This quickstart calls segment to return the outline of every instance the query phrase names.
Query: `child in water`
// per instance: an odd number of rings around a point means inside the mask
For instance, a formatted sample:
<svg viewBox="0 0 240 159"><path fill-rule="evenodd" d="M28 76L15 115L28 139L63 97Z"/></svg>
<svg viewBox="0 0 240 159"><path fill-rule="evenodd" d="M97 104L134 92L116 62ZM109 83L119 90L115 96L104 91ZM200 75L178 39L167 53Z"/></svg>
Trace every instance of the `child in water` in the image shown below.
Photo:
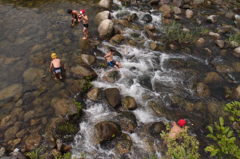
<svg viewBox="0 0 240 159"><path fill-rule="evenodd" d="M83 25L83 38L81 39L88 39L88 17L85 13L85 10L80 10L79 19L79 21L82 21Z"/></svg>
<svg viewBox="0 0 240 159"><path fill-rule="evenodd" d="M114 60L113 59L113 51L111 48L109 51L104 57L106 59L108 66L117 68L117 69L121 68L121 63Z"/></svg>
<svg viewBox="0 0 240 159"><path fill-rule="evenodd" d="M61 61L58 57L57 59L57 55L56 53L52 53L51 56L52 60L50 64L50 71L52 71L55 76L56 80L57 78L61 80L62 78L63 80L62 76L62 72L63 70L61 65Z"/></svg>
<svg viewBox="0 0 240 159"><path fill-rule="evenodd" d="M71 27L75 26L74 25L79 23L80 22L79 15L80 15L78 11L70 9L68 9L67 12L68 13L72 15Z"/></svg>

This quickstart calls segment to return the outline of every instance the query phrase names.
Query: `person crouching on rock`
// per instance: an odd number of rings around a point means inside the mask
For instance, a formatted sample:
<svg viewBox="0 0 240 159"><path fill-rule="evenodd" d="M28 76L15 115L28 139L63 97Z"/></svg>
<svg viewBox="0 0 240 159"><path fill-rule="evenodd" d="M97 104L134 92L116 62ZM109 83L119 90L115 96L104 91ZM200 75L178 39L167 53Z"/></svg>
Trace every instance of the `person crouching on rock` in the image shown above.
<svg viewBox="0 0 240 159"><path fill-rule="evenodd" d="M183 132L184 128L186 124L187 123L185 119L179 119L177 123L175 122L172 123L172 127L169 133L169 138L176 139L178 135L182 132Z"/></svg>
<svg viewBox="0 0 240 159"><path fill-rule="evenodd" d="M63 80L62 76L62 73L63 69L61 65L61 61L58 57L57 59L57 55L56 53L52 53L51 56L52 60L50 64L50 71L52 71L55 76L55 79L57 79L57 78L61 80L62 78Z"/></svg>
<svg viewBox="0 0 240 159"><path fill-rule="evenodd" d="M79 23L80 22L79 15L80 15L78 11L70 9L68 9L67 12L68 13L72 15L71 27L75 26L74 25Z"/></svg>
<svg viewBox="0 0 240 159"><path fill-rule="evenodd" d="M121 63L113 60L113 50L110 49L109 52L103 57L106 59L108 66L117 68L117 69L121 68Z"/></svg>

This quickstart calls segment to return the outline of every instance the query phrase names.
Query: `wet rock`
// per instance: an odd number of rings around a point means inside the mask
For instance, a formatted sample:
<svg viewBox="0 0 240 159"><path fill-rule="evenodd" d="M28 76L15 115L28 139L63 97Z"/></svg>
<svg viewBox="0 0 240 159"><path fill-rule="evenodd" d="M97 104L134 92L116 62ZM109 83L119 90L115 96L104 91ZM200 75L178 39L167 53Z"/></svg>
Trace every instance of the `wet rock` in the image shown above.
<svg viewBox="0 0 240 159"><path fill-rule="evenodd" d="M184 0L173 0L172 4L177 7L180 7L183 3Z"/></svg>
<svg viewBox="0 0 240 159"><path fill-rule="evenodd" d="M34 111L32 110L30 111L28 111L28 112L24 114L24 120L25 122L29 120L35 116L36 115Z"/></svg>
<svg viewBox="0 0 240 159"><path fill-rule="evenodd" d="M207 85L201 82L197 84L197 92L198 96L203 97L209 97L210 95L210 91Z"/></svg>
<svg viewBox="0 0 240 159"><path fill-rule="evenodd" d="M234 96L235 98L240 99L240 85L238 85L236 89L235 87Z"/></svg>
<svg viewBox="0 0 240 159"><path fill-rule="evenodd" d="M174 14L178 14L177 15L182 13L180 8L178 7L173 7L173 10Z"/></svg>
<svg viewBox="0 0 240 159"><path fill-rule="evenodd" d="M207 104L207 110L209 113L210 114L209 117L212 116L216 117L223 116L224 116L223 113L224 113L223 110L224 103L223 103L216 101L209 101Z"/></svg>
<svg viewBox="0 0 240 159"><path fill-rule="evenodd" d="M221 80L223 80L221 76L219 76L219 74L215 72L208 72L205 78L204 79L204 83L208 83L206 84L211 83L218 83L223 81Z"/></svg>
<svg viewBox="0 0 240 159"><path fill-rule="evenodd" d="M202 47L204 45L205 41L205 39L203 38L199 38L196 42L196 46L198 47Z"/></svg>
<svg viewBox="0 0 240 159"><path fill-rule="evenodd" d="M119 140L116 145L116 152L119 154L125 154L130 152L131 151L132 141L131 140L123 139L124 140Z"/></svg>
<svg viewBox="0 0 240 159"><path fill-rule="evenodd" d="M85 77L96 77L97 75L93 69L78 65L78 66L73 67L71 68L71 72L75 75Z"/></svg>
<svg viewBox="0 0 240 159"><path fill-rule="evenodd" d="M211 36L215 38L215 39L219 39L220 38L220 34L212 32L209 32L209 36Z"/></svg>
<svg viewBox="0 0 240 159"><path fill-rule="evenodd" d="M17 139L16 139L8 141L8 145L12 148L10 149L14 149L21 141L21 139L19 138Z"/></svg>
<svg viewBox="0 0 240 159"><path fill-rule="evenodd" d="M217 71L221 73L229 73L234 71L232 67L231 66L223 65L217 65L216 68Z"/></svg>
<svg viewBox="0 0 240 159"><path fill-rule="evenodd" d="M13 124L14 124L14 123L17 119L11 116L12 115L8 115L6 116L1 119L0 126L1 128L5 128Z"/></svg>
<svg viewBox="0 0 240 159"><path fill-rule="evenodd" d="M215 42L219 48L222 48L220 49L224 48L224 44L225 44L223 40L216 40Z"/></svg>
<svg viewBox="0 0 240 159"><path fill-rule="evenodd" d="M148 107L150 107L158 116L162 116L160 117L166 116L167 111L164 105L164 103L157 101L159 102L154 101L150 101L149 103L148 101Z"/></svg>
<svg viewBox="0 0 240 159"><path fill-rule="evenodd" d="M235 62L233 64L232 62L233 69L234 67L235 72L240 72L240 62Z"/></svg>
<svg viewBox="0 0 240 159"><path fill-rule="evenodd" d="M25 134L26 136L27 130L25 129L23 129L21 130L16 133L16 137L18 138L22 138Z"/></svg>
<svg viewBox="0 0 240 159"><path fill-rule="evenodd" d="M55 157L53 158L58 158L56 157L61 156L61 152L56 149L52 149L51 152L51 154Z"/></svg>
<svg viewBox="0 0 240 159"><path fill-rule="evenodd" d="M119 90L116 88L109 88L105 90L105 96L107 101L110 106L115 107L116 107L121 104L121 98Z"/></svg>
<svg viewBox="0 0 240 159"><path fill-rule="evenodd" d="M240 15L236 14L235 16L234 14L234 18L235 20L234 21L237 26L239 27L240 25Z"/></svg>
<svg viewBox="0 0 240 159"><path fill-rule="evenodd" d="M133 110L137 108L137 104L135 99L133 97L127 96L125 97L124 98L122 102L122 106L126 109L129 110Z"/></svg>
<svg viewBox="0 0 240 159"><path fill-rule="evenodd" d="M16 151L14 151L11 153L12 157L16 157L16 159L27 159L21 152L14 150Z"/></svg>
<svg viewBox="0 0 240 159"><path fill-rule="evenodd" d="M84 79L75 80L69 79L70 80L66 80L67 86L67 90L73 95L75 95L80 92L84 92L89 91L87 90L91 88L91 86L92 86L90 82ZM66 97L68 97L67 95Z"/></svg>
<svg viewBox="0 0 240 159"><path fill-rule="evenodd" d="M127 19L129 22L133 22L139 19L138 18L138 17L136 13L131 14L130 17L129 15Z"/></svg>
<svg viewBox="0 0 240 159"><path fill-rule="evenodd" d="M68 99L55 97L55 99L54 97L51 101L51 105L55 110L56 115L72 115L78 113L78 111L76 106L74 102L72 101L74 100Z"/></svg>
<svg viewBox="0 0 240 159"><path fill-rule="evenodd" d="M123 112L116 118L118 118L120 126L121 126L121 129L130 133L133 133L135 128L137 127L137 122L136 118L134 114L130 112Z"/></svg>
<svg viewBox="0 0 240 159"><path fill-rule="evenodd" d="M33 126L39 124L41 121L41 119L31 119L30 121L30 125Z"/></svg>
<svg viewBox="0 0 240 159"><path fill-rule="evenodd" d="M9 128L5 131L4 136L5 141L7 141L15 138L16 136L16 134L19 130L21 126L21 123L17 122L13 125L13 126Z"/></svg>
<svg viewBox="0 0 240 159"><path fill-rule="evenodd" d="M96 57L92 55L85 54L81 54L80 56L82 61L86 64L88 65L92 65L96 60Z"/></svg>
<svg viewBox="0 0 240 159"><path fill-rule="evenodd" d="M93 101L97 101L98 98L100 93L100 89L98 88L94 88L90 90L87 94L88 99L92 100Z"/></svg>
<svg viewBox="0 0 240 159"><path fill-rule="evenodd" d="M211 15L207 17L207 21L211 23L215 23L217 20L217 15Z"/></svg>
<svg viewBox="0 0 240 159"><path fill-rule="evenodd" d="M100 2L98 4L99 6L105 8L109 9L111 7L112 1L113 0L100 0Z"/></svg>
<svg viewBox="0 0 240 159"><path fill-rule="evenodd" d="M169 4L170 2L170 0L160 0L160 4Z"/></svg>
<svg viewBox="0 0 240 159"><path fill-rule="evenodd" d="M158 46L156 42L151 42L150 45L150 49L155 50L156 50Z"/></svg>
<svg viewBox="0 0 240 159"><path fill-rule="evenodd" d="M111 70L107 72L106 72L103 77L103 81L104 80L108 82L113 83L120 79L121 75L120 77L120 74L118 70Z"/></svg>
<svg viewBox="0 0 240 159"><path fill-rule="evenodd" d="M121 43L124 39L124 36L120 34L116 34L118 35L114 35L110 40L110 43L113 44L117 44Z"/></svg>
<svg viewBox="0 0 240 159"><path fill-rule="evenodd" d="M159 9L160 13L161 11L163 15L163 17L168 18L171 16L171 9L169 5L163 4L165 5L162 5Z"/></svg>
<svg viewBox="0 0 240 159"><path fill-rule="evenodd" d="M166 131L166 125L162 122L156 122L152 124L149 128L149 132L152 136L156 137L160 137L160 133L164 131Z"/></svg>
<svg viewBox="0 0 240 159"><path fill-rule="evenodd" d="M4 155L6 151L7 150L3 147L1 147L0 150L0 157L4 156Z"/></svg>
<svg viewBox="0 0 240 159"><path fill-rule="evenodd" d="M42 138L38 133L39 132L36 132L32 134L26 138L25 143L26 149L30 151L31 150L33 150L38 147Z"/></svg>
<svg viewBox="0 0 240 159"><path fill-rule="evenodd" d="M191 19L192 18L194 13L193 12L192 10L188 9L187 9L185 13L186 17L186 18Z"/></svg>
<svg viewBox="0 0 240 159"><path fill-rule="evenodd" d="M145 14L142 19L145 23L150 23L152 20L152 16L149 14Z"/></svg>
<svg viewBox="0 0 240 159"><path fill-rule="evenodd" d="M44 71L42 69L34 68L30 68L28 69L23 73L23 77L25 82L33 82L40 79L44 77Z"/></svg>
<svg viewBox="0 0 240 159"><path fill-rule="evenodd" d="M98 27L98 31L99 35L101 38L105 38L111 36L113 32L113 21L109 19L105 19L107 20L103 20Z"/></svg>
<svg viewBox="0 0 240 159"><path fill-rule="evenodd" d="M231 11L227 11L225 14L225 17L231 19L233 19L234 15L235 14Z"/></svg>
<svg viewBox="0 0 240 159"><path fill-rule="evenodd" d="M121 134L121 131L118 125L117 126L114 122L108 121L105 121L97 123L94 127L94 132L97 142L100 143L105 141L110 140Z"/></svg>
<svg viewBox="0 0 240 159"><path fill-rule="evenodd" d="M9 86L8 86L0 90L0 102L1 100L10 99L8 98L19 96L22 92L23 88L21 84L14 84Z"/></svg>
<svg viewBox="0 0 240 159"><path fill-rule="evenodd" d="M238 47L234 49L234 54L236 57L240 57L240 47Z"/></svg>
<svg viewBox="0 0 240 159"><path fill-rule="evenodd" d="M154 25L153 24L149 24L143 27L145 28L143 29L153 31L156 29Z"/></svg>
<svg viewBox="0 0 240 159"><path fill-rule="evenodd" d="M6 65L10 64L19 60L21 58L18 58L14 57L16 58L12 57L0 56L0 64L2 64Z"/></svg>
<svg viewBox="0 0 240 159"><path fill-rule="evenodd" d="M96 24L99 25L103 20L110 19L110 12L108 11L104 11L100 12L96 15L95 20Z"/></svg>
<svg viewBox="0 0 240 159"><path fill-rule="evenodd" d="M193 0L193 5L197 5L201 4L205 2L205 0Z"/></svg>

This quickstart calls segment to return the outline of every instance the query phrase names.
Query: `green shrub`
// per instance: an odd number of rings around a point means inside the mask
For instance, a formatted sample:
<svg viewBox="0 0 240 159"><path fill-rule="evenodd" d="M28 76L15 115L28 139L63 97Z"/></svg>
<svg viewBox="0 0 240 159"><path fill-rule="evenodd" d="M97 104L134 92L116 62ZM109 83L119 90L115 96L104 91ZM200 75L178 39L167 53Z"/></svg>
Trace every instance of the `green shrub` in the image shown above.
<svg viewBox="0 0 240 159"><path fill-rule="evenodd" d="M26 152L25 155L31 159L44 159L44 157L39 155L42 153L43 149L42 148L38 148L30 152Z"/></svg>
<svg viewBox="0 0 240 159"><path fill-rule="evenodd" d="M54 157L54 159L72 159L71 154L72 153L69 152L65 153L65 154Z"/></svg>
<svg viewBox="0 0 240 159"><path fill-rule="evenodd" d="M57 126L56 131L58 133L64 135L69 135L77 133L78 129L75 125L69 122L64 122L62 123L61 123Z"/></svg>
<svg viewBox="0 0 240 159"><path fill-rule="evenodd" d="M236 43L236 45L239 45L240 43L240 32L237 32L237 33L230 35L229 39L227 40L231 43Z"/></svg>
<svg viewBox="0 0 240 159"><path fill-rule="evenodd" d="M217 156L218 158L219 159L233 159L235 158L240 159L240 149L236 144L236 137L234 137L234 133L232 129L230 127L226 126L224 126L224 120L221 116L219 119L219 123L215 122L213 127L211 126L209 126L207 127L210 133L206 136L214 141L214 144L212 144L206 147L205 150L206 151L211 153L211 156Z"/></svg>
<svg viewBox="0 0 240 159"><path fill-rule="evenodd" d="M161 137L167 144L167 153L166 151L167 158L172 159L198 159L200 155L199 155L198 151L199 147L199 143L195 136L193 136L189 135L187 129L184 129L184 131L180 133L176 139L169 138L168 133L164 132L161 133Z"/></svg>
<svg viewBox="0 0 240 159"><path fill-rule="evenodd" d="M82 103L75 101L75 104L77 108L78 112L81 112L82 108L83 108Z"/></svg>
<svg viewBox="0 0 240 159"><path fill-rule="evenodd" d="M229 113L230 113L229 119L231 120L229 121L236 122L240 122L240 102L236 101L229 103L225 105L224 110L228 112Z"/></svg>

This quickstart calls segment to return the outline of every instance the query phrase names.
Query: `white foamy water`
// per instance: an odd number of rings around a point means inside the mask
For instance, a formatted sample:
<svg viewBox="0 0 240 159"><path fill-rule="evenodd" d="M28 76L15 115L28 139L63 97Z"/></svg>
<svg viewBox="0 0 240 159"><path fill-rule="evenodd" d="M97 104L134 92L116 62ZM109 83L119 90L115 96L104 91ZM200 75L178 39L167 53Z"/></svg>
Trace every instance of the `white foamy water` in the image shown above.
<svg viewBox="0 0 240 159"><path fill-rule="evenodd" d="M146 124L162 121L167 122L167 120L163 117L156 116L151 108L147 107L148 100L157 99L163 100L166 97L172 95L175 89L179 92L185 92L188 94L193 94L193 90L183 83L187 80L183 78L182 72L175 70L168 66L168 61L172 59L181 59L186 60L188 59L202 63L207 63L203 60L192 56L181 54L175 54L165 53L148 49L149 42L154 41L147 38L144 31L134 30L130 28L126 28L123 32L124 36L136 40L141 39L145 39L143 47L139 48L131 46L125 44L121 45L113 45L107 42L102 42L98 49L105 53L109 50L105 48L110 47L117 49L115 50L120 53L122 57L114 56L114 59L121 62L123 67L119 69L121 77L119 80L114 83L110 83L103 80L102 78L105 73L112 68L95 70L98 74L98 79L91 83L96 87L105 89L108 88L118 88L122 96L131 96L135 98L139 106L136 110L132 111L136 117L138 125L138 130ZM110 120L114 119L118 114L115 110L110 109L108 105L101 103L95 103L88 101L86 101L87 108L84 110L85 118L80 124L80 130L76 136L73 145L73 154L79 157L82 153L86 154L87 159L97 158L110 159L118 159L119 155L115 153L114 149L104 150L94 142L94 138L93 129L95 124L101 121ZM130 136L133 143L131 151L132 152L126 155L131 159L142 159L151 156L153 153L161 159L161 154L158 147L159 140L153 138L149 135L143 136L140 129L139 131L132 133L126 133ZM120 9L112 13L113 17L117 19L125 15L136 13L139 18L138 23L140 25L144 25L144 23L141 19L146 13L141 11L123 7L119 1L114 0L114 3L121 7ZM152 24L159 29L161 26L161 17L159 13L152 13L151 15L153 19ZM139 37L132 36L132 34L139 34ZM102 59L102 56L97 56L98 59ZM151 144L154 148L149 149ZM165 103L167 107L170 104ZM151 141L150 145L147 141Z"/></svg>

